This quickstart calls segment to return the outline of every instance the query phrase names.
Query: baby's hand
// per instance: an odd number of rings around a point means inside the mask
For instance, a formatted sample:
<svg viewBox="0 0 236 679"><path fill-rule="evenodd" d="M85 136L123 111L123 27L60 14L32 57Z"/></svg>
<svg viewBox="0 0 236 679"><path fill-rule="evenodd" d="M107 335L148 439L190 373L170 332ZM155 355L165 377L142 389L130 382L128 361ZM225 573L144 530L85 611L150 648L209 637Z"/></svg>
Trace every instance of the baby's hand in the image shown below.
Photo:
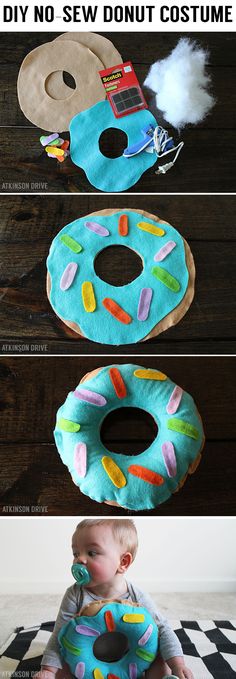
<svg viewBox="0 0 236 679"><path fill-rule="evenodd" d="M172 671L172 673L178 677L178 679L194 679L193 675L190 669L189 670L186 666L183 658L178 656L179 657L175 657L168 659L167 663Z"/></svg>

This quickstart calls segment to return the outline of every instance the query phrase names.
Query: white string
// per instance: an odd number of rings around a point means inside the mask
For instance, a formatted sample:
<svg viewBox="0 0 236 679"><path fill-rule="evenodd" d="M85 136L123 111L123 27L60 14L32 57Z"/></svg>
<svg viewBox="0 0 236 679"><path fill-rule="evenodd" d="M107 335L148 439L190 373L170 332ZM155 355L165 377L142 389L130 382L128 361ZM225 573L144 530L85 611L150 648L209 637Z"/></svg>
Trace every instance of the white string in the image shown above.
<svg viewBox="0 0 236 679"><path fill-rule="evenodd" d="M173 141L173 137L169 137L167 130L166 130L160 126L157 126L154 131L153 140L154 144L154 148L159 158L161 158L175 151L176 153L173 160L165 165L159 166L155 173L156 174L165 174L175 163L181 150L184 145L183 141L178 144L178 145L171 148L166 151L165 152L165 148L168 142Z"/></svg>

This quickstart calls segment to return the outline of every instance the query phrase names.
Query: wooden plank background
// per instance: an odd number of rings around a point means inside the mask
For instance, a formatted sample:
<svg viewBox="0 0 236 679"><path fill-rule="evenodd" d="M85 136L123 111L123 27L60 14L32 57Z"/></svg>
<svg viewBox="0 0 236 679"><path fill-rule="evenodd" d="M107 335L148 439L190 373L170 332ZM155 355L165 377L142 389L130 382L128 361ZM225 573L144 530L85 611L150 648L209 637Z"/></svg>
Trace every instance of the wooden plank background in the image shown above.
<svg viewBox="0 0 236 679"><path fill-rule="evenodd" d="M47 514L74 515L113 515L130 514L125 510L111 507L97 503L82 495L71 480L67 467L63 465L54 444L53 433L57 409L64 401L69 391L74 389L86 372L111 362L109 357L17 357L9 356L0 358L1 408L0 433L0 510L2 514L17 513L17 505L26 508L44 507ZM129 358L129 362L158 369L166 373L193 396L203 420L206 437L206 442L201 463L195 474L188 479L182 490L165 503L152 511L150 515L233 515L236 511L235 477L236 461L235 453L236 439L235 400L235 357L154 357L134 356ZM123 443L128 452L150 445L151 428L145 426L139 427L136 419L129 421L129 427L123 420L117 432L117 424L114 417L112 424L104 430L104 440L108 448L119 443L121 452ZM127 362L126 357L118 357L115 363L120 364Z"/></svg>
<svg viewBox="0 0 236 679"><path fill-rule="evenodd" d="M236 109L236 95L234 85L236 73L236 42L235 33L192 33L188 36L209 50L208 69L212 76L213 85L212 90L216 99L216 105L204 122L197 126L188 126L181 136L185 142L185 146L175 167L165 176L156 176L153 168L146 172L140 181L127 192L231 192L235 190L234 172L236 156L235 131ZM36 193L40 190L54 192L94 192L83 171L71 163L70 159L61 164L47 158L39 142L39 136L43 131L36 128L26 119L19 106L17 98L16 85L19 68L24 57L34 48L57 37L56 33L13 33L1 33L0 60L0 191L12 192L25 191ZM180 33L132 33L132 40L129 39L129 33L119 33L103 34L112 40L125 61L132 60L141 85L142 85L151 64L158 59L166 57L175 46L180 36ZM169 127L154 107L154 98L149 90L143 88L150 108L157 118L159 123ZM115 146L121 153L122 149L109 134L106 148ZM177 139L179 134L170 129Z"/></svg>
<svg viewBox="0 0 236 679"><path fill-rule="evenodd" d="M146 354L231 353L235 352L236 324L236 269L234 265L235 257L235 218L236 196L126 196L125 201L122 196L20 196L0 196L0 300L0 352L5 353L27 352L36 353L37 347L46 353L114 354L118 353L129 354L135 352ZM197 273L195 298L188 312L179 324L152 340L134 345L115 347L95 343L79 337L57 318L48 301L45 290L46 268L46 259L52 239L61 228L71 221L92 211L109 207L118 208L125 207L145 209L172 223L188 241L194 255ZM113 273L119 281L119 260L115 255L111 258ZM135 273L135 264L131 259L130 271Z"/></svg>

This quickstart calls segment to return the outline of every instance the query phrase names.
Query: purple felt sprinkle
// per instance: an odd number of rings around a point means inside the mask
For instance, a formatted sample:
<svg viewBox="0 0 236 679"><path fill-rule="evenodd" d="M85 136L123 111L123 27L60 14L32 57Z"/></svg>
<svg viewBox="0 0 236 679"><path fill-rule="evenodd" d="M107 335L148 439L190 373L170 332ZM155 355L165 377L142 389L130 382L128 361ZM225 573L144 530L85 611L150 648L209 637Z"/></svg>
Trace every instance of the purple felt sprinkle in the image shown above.
<svg viewBox="0 0 236 679"><path fill-rule="evenodd" d="M176 462L175 452L174 447L171 441L167 441L163 443L162 448L162 453L165 464L167 471L169 477L173 477L176 476L177 469Z"/></svg>
<svg viewBox="0 0 236 679"><path fill-rule="evenodd" d="M88 636L96 636L96 637L100 635L99 631L89 626L85 625L77 625L75 628L76 632L83 635Z"/></svg>
<svg viewBox="0 0 236 679"><path fill-rule="evenodd" d="M83 662L78 662L75 669L75 675L76 679L83 679L85 672L85 663Z"/></svg>
<svg viewBox="0 0 236 679"><path fill-rule="evenodd" d="M59 138L59 134L57 133L52 133L51 135L47 136L41 136L40 139L40 143L44 146L50 145L51 142Z"/></svg>
<svg viewBox="0 0 236 679"><path fill-rule="evenodd" d="M164 260L171 251L176 247L176 243L173 241L169 241L155 254L154 259L156 261L160 261Z"/></svg>
<svg viewBox="0 0 236 679"><path fill-rule="evenodd" d="M137 677L137 667L136 663L130 663L129 666L129 675L130 679L136 679Z"/></svg>
<svg viewBox="0 0 236 679"><path fill-rule="evenodd" d="M138 310L137 317L139 321L144 321L148 318L151 303L152 297L153 292L151 288L143 288L140 293L140 296L138 306Z"/></svg>
<svg viewBox="0 0 236 679"><path fill-rule="evenodd" d="M72 284L78 267L77 263L74 262L70 262L65 269L62 275L60 282L60 286L61 290L66 291Z"/></svg>
<svg viewBox="0 0 236 679"><path fill-rule="evenodd" d="M85 223L84 221L84 226L92 231L97 234L101 236L109 236L110 234L109 230L98 223L90 221L86 221Z"/></svg>
<svg viewBox="0 0 236 679"><path fill-rule="evenodd" d="M80 477L84 477L86 476L87 466L87 447L85 443L77 443L74 449L74 465L75 469Z"/></svg>
<svg viewBox="0 0 236 679"><path fill-rule="evenodd" d="M168 403L166 409L167 413L171 415L171 414L175 414L178 409L179 406L182 398L183 392L182 388L176 385L171 395Z"/></svg>
<svg viewBox="0 0 236 679"><path fill-rule="evenodd" d="M150 637L152 633L153 629L153 625L151 623L147 628L146 630L139 640L138 643L139 646L143 646L146 644Z"/></svg>
<svg viewBox="0 0 236 679"><path fill-rule="evenodd" d="M100 394L92 391L80 388L79 391L77 390L74 391L74 396L81 400L82 400L97 406L104 406L107 402L105 398Z"/></svg>

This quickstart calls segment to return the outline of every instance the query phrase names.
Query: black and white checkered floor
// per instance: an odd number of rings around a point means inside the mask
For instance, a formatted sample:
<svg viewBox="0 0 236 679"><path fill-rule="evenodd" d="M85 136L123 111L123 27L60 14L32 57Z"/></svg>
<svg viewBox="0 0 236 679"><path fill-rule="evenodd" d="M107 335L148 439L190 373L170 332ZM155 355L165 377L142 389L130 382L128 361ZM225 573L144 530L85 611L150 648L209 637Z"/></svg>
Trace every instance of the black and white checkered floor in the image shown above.
<svg viewBox="0 0 236 679"><path fill-rule="evenodd" d="M172 625L182 645L187 665L192 671L195 679L236 679L236 621L215 621L200 620L196 621L172 621ZM0 677L7 679L29 679L39 668L44 649L54 626L54 622L47 622L31 628L18 628L11 636L0 650Z"/></svg>

